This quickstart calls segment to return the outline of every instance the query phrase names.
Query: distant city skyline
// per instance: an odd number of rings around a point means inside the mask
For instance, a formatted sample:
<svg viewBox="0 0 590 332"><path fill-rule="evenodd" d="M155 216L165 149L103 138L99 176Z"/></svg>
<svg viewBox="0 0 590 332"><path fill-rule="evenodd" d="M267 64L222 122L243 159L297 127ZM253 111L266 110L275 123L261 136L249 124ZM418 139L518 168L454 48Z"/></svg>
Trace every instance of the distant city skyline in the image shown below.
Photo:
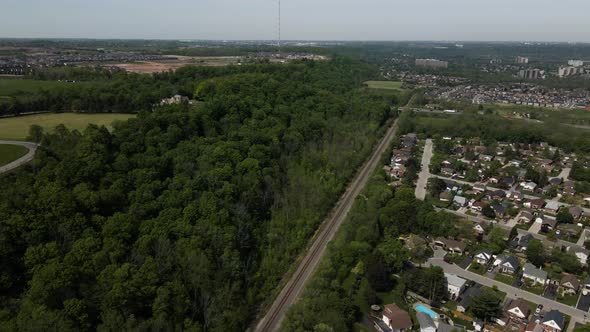
<svg viewBox="0 0 590 332"><path fill-rule="evenodd" d="M351 40L384 41L420 40L427 41L493 41L590 42L590 20L586 17L590 11L590 0L498 0L494 1L474 0L420 0L403 2L392 0L296 0L282 0L282 40ZM277 38L277 0L169 0L165 2L150 0L103 0L99 1L77 0L4 0L0 17L0 38L59 38L231 40L273 40Z"/></svg>

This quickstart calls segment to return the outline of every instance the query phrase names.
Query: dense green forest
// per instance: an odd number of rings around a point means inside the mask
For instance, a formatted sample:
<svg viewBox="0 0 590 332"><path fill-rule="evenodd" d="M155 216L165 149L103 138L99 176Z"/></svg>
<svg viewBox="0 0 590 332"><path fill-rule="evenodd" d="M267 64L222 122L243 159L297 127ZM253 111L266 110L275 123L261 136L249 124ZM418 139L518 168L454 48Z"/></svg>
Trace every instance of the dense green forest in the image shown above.
<svg viewBox="0 0 590 332"><path fill-rule="evenodd" d="M395 190L386 185L386 180L384 172L379 168L372 177L363 193L356 201L346 221L342 226L334 240L330 244L317 272L306 287L302 299L290 308L282 330L289 331L350 331L355 321L360 321L362 312L368 312L368 305L380 302L378 294L390 293L397 304L407 309L404 299L406 292L410 290L428 297L432 296L435 302L445 299L444 274L441 268L415 269L407 264L408 260L424 261L429 254L419 250L411 252L397 239L400 235L412 233L421 235L436 236L456 235L458 231L453 226L456 217L444 212L436 212L430 203L417 200L411 187L402 187ZM430 287L435 279L440 287L434 290ZM392 274L402 274L401 278L391 278Z"/></svg>
<svg viewBox="0 0 590 332"><path fill-rule="evenodd" d="M184 87L204 103L197 108L169 107L140 112L137 118L116 125L112 131L91 125L82 133L61 126L43 136L33 164L20 171L0 177L0 303L0 331L159 330L244 331L253 320L261 303L267 299L385 129L396 96L371 94L361 88L361 82L376 77L375 67L343 59L328 62L213 68L189 68L152 77L129 75L104 85L110 88L131 89L121 93L144 102L142 94L155 86Z"/></svg>

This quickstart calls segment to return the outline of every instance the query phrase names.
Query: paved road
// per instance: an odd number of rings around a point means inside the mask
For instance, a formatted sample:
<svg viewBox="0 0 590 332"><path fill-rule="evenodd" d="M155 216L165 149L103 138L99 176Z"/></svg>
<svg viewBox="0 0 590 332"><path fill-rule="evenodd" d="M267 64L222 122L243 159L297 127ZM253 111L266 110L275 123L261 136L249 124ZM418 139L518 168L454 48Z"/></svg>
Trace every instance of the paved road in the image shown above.
<svg viewBox="0 0 590 332"><path fill-rule="evenodd" d="M462 269L456 265L452 265L447 263L438 255L429 260L429 265L438 266L442 268L445 272L457 275L465 279L472 280L480 284L490 287L497 286L499 290L506 292L507 296L513 298L519 297L536 304L541 304L544 306L544 310L548 311L554 309L559 311L572 317L568 331L571 330L576 321L579 322L583 322L586 312L575 308L546 298L529 292L491 279L469 271Z"/></svg>
<svg viewBox="0 0 590 332"><path fill-rule="evenodd" d="M279 330L282 321L288 309L298 298L302 292L307 281L313 273L318 265L328 243L332 239L344 220L355 199L365 186L373 171L379 164L381 155L387 150L397 130L397 119L388 130L368 161L361 169L330 215L324 222L316 234L312 243L303 259L290 279L281 291L269 310L257 325L256 330L261 332L274 331Z"/></svg>
<svg viewBox="0 0 590 332"><path fill-rule="evenodd" d="M428 179L430 178L430 174L429 167L433 152L433 143L431 139L426 139L425 145L421 163L421 171L418 178L416 188L415 194L417 199L424 200L425 198Z"/></svg>
<svg viewBox="0 0 590 332"><path fill-rule="evenodd" d="M432 175L432 176L445 180L452 181L459 184L468 185L472 186L476 183L464 181L457 179L436 175ZM486 186L488 190L502 190L507 193L511 190L508 190L497 188L487 185ZM524 198L529 199L538 199L541 197L526 194L525 193ZM553 201L555 201L561 206L562 206L568 207L572 205L567 203L557 201L557 199L553 199ZM590 208L579 207L585 212L586 212L590 213ZM548 202L552 200L544 200Z"/></svg>
<svg viewBox="0 0 590 332"><path fill-rule="evenodd" d="M0 174L10 171L23 165L33 160L38 144L30 142L12 141L4 141L0 140L0 145L18 145L23 146L29 149L28 153L22 157L12 162L0 167Z"/></svg>
<svg viewBox="0 0 590 332"><path fill-rule="evenodd" d="M499 227L509 232L514 228L509 225L502 222L495 222L489 219L470 215L449 209L436 208L437 211L443 211L454 214L458 216L478 223L481 222L488 224L493 223L494 227ZM519 236L526 234L531 234L534 238L542 241L547 244L552 246L557 245L561 246L570 247L582 246L575 243L570 242L557 239L556 241L552 241L548 239L545 235L539 234L535 232L537 225L533 223L531 227L534 231L529 230L517 229Z"/></svg>

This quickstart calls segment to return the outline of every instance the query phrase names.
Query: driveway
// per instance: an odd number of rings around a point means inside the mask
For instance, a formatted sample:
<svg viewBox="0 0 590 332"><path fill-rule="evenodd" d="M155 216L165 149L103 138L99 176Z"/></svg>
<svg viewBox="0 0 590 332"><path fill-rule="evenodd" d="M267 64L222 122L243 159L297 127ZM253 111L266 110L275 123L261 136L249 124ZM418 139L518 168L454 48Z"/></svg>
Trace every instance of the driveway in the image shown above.
<svg viewBox="0 0 590 332"><path fill-rule="evenodd" d="M428 180L430 178L430 174L429 167L433 152L433 143L431 139L426 139L425 145L421 163L421 171L418 177L415 194L417 199L423 200L425 199Z"/></svg>
<svg viewBox="0 0 590 332"><path fill-rule="evenodd" d="M556 177L561 178L562 178L564 182L568 180L571 170L571 168L566 167L564 168L563 168L558 176Z"/></svg>
<svg viewBox="0 0 590 332"><path fill-rule="evenodd" d="M532 224L529 229L528 232L534 234L539 234L539 233L541 229L541 223L538 223L533 221Z"/></svg>
<svg viewBox="0 0 590 332"><path fill-rule="evenodd" d="M0 145L18 145L26 147L29 151L22 157L5 165L0 167L0 174L10 171L19 167L33 160L38 145L37 143L17 141L4 141L0 140Z"/></svg>

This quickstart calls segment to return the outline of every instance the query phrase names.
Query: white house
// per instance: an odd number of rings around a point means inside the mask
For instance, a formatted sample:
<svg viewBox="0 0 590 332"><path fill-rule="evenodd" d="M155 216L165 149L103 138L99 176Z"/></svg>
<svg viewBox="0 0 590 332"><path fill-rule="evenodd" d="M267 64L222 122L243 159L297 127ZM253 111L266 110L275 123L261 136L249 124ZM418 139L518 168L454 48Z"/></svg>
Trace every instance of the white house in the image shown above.
<svg viewBox="0 0 590 332"><path fill-rule="evenodd" d="M416 316L420 326L420 332L435 332L437 331L437 327L433 319L427 314L423 312L419 311L417 311Z"/></svg>
<svg viewBox="0 0 590 332"><path fill-rule="evenodd" d="M536 189L537 185L536 183L532 182L524 182L520 184L525 190L534 191Z"/></svg>
<svg viewBox="0 0 590 332"><path fill-rule="evenodd" d="M565 318L562 313L556 310L552 310L546 313L541 323L545 331L558 332L564 331L565 323Z"/></svg>
<svg viewBox="0 0 590 332"><path fill-rule="evenodd" d="M474 261L482 265L486 265L490 262L493 257L491 252L489 250L485 249L484 249L480 251L474 256Z"/></svg>
<svg viewBox="0 0 590 332"><path fill-rule="evenodd" d="M454 204L460 207L463 207L467 205L468 201L465 197L459 196L458 195L453 198L453 204Z"/></svg>
<svg viewBox="0 0 590 332"><path fill-rule="evenodd" d="M571 246L567 248L568 253L569 252L574 253L580 262L584 267L587 263L588 257L590 253L590 251L582 247L576 246Z"/></svg>
<svg viewBox="0 0 590 332"><path fill-rule="evenodd" d="M449 295L451 299L455 299L458 298L465 288L466 280L457 276L457 275L447 273L443 274L445 275L447 282L447 287Z"/></svg>
<svg viewBox="0 0 590 332"><path fill-rule="evenodd" d="M511 317L519 319L527 319L530 314L530 309L528 303L523 300L519 299L515 299L510 302L506 308L506 311Z"/></svg>
<svg viewBox="0 0 590 332"><path fill-rule="evenodd" d="M523 278L529 279L530 280L535 284L539 283L543 285L547 284L547 272L534 266L533 264L527 262L523 267Z"/></svg>

